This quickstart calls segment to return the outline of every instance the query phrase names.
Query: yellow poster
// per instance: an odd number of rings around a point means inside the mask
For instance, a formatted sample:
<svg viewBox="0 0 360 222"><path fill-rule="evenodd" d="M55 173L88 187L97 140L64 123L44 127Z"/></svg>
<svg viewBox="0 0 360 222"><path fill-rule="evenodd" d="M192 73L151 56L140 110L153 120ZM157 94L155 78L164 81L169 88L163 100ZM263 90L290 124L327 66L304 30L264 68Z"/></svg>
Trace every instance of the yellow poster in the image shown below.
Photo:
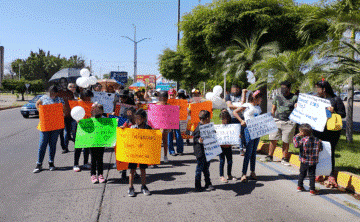
<svg viewBox="0 0 360 222"><path fill-rule="evenodd" d="M160 130L139 129L132 129L124 128L126 129L117 128L116 158L116 160L123 162L131 163L150 164L160 164L161 154L161 149L162 135Z"/></svg>

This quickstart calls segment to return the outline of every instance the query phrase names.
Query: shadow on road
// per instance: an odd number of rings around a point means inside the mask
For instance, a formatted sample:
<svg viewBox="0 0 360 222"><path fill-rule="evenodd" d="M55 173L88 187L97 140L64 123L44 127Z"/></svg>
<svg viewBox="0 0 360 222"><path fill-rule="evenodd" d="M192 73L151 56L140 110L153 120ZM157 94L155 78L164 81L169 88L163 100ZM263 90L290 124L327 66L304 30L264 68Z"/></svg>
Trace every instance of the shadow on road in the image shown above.
<svg viewBox="0 0 360 222"><path fill-rule="evenodd" d="M149 184L158 181L172 181L176 180L175 176L178 176L186 174L185 172L166 172L168 173L164 173L148 174L146 176L146 183ZM110 184L126 184L128 183L128 179L114 178L109 178L107 183ZM139 179L135 179L135 181L140 181L140 177ZM120 175L119 176L120 178Z"/></svg>
<svg viewBox="0 0 360 222"><path fill-rule="evenodd" d="M226 190L230 190L236 193L236 196L240 196L249 194L257 187L261 187L265 185L256 181L251 180L246 183L236 182L238 183L230 183L213 186L217 189Z"/></svg>

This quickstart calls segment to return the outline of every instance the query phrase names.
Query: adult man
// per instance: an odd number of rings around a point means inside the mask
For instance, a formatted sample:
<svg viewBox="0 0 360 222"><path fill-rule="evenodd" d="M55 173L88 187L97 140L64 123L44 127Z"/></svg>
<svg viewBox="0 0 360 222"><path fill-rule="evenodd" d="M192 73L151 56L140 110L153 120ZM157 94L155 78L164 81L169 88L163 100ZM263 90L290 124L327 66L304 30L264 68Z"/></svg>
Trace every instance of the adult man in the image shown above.
<svg viewBox="0 0 360 222"><path fill-rule="evenodd" d="M63 130L60 131L60 138L61 144L63 151L62 153L67 153L69 152L68 148L68 144L71 136L72 128L72 124L73 120L70 114L71 111L68 100L75 100L74 95L71 91L67 89L68 84L68 80L66 78L62 77L60 80L59 91L58 96L63 99L65 103L64 108L64 113L65 129ZM64 130L65 130L65 136L64 134Z"/></svg>
<svg viewBox="0 0 360 222"><path fill-rule="evenodd" d="M294 110L297 100L297 96L290 92L291 87L291 83L289 81L285 81L280 83L281 89L281 94L276 96L275 97L273 103L272 110L272 114L275 119L276 124L278 128L278 131L269 135L270 143L269 151L269 155L265 157L265 161L273 161L273 156L276 145L278 140L282 139L283 143L282 149L283 151L283 157L281 163L285 165L290 165L289 162L288 155L289 143L291 142L294 135L295 129L296 124L289 119L290 114Z"/></svg>

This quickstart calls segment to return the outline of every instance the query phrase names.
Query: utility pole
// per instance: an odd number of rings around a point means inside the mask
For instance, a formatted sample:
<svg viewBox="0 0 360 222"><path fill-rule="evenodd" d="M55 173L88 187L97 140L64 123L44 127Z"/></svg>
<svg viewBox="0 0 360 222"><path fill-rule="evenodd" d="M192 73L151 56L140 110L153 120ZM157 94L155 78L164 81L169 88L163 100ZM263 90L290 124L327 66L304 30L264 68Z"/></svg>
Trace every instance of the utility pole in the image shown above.
<svg viewBox="0 0 360 222"><path fill-rule="evenodd" d="M177 40L177 44L179 47L180 35L180 0L178 0L178 27Z"/></svg>
<svg viewBox="0 0 360 222"><path fill-rule="evenodd" d="M21 75L20 68L21 64L19 64L19 81L21 79Z"/></svg>
<svg viewBox="0 0 360 222"><path fill-rule="evenodd" d="M92 61L90 59L90 73L92 73Z"/></svg>
<svg viewBox="0 0 360 222"><path fill-rule="evenodd" d="M138 41L136 41L136 27L133 23L134 29L134 39L132 39L126 36L122 36L120 37L126 38L133 42L134 44L134 82L136 81L137 71L137 44L142 41L146 39L150 39L148 38L144 38Z"/></svg>

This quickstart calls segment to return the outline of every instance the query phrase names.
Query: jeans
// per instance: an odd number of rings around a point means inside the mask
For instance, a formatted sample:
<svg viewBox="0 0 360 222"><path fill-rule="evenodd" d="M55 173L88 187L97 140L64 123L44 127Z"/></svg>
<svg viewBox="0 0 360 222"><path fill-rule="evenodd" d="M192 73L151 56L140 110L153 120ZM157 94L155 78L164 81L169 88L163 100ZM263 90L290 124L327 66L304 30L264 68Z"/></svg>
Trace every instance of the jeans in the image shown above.
<svg viewBox="0 0 360 222"><path fill-rule="evenodd" d="M203 172L205 179L205 184L207 185L211 185L209 169L210 164L211 163L206 161L206 157L205 156L197 159L197 163L195 177L195 181L201 181L201 173Z"/></svg>
<svg viewBox="0 0 360 222"><path fill-rule="evenodd" d="M304 178L306 177L308 171L310 183L310 190L315 190L315 180L316 164L312 165L304 164L306 163L301 163L300 168L300 173L298 182L298 186L302 187L303 185Z"/></svg>
<svg viewBox="0 0 360 222"><path fill-rule="evenodd" d="M98 175L102 175L103 173L103 157L105 148L103 147L99 147L97 148L89 148L91 153L91 175L96 175L96 170L98 171Z"/></svg>
<svg viewBox="0 0 360 222"><path fill-rule="evenodd" d="M232 151L231 147L229 148L222 148L222 152L219 156L220 162L220 177L222 177L224 176L224 172L225 158L227 159L227 164L228 162L227 169L227 173L228 177L233 175L232 174L231 172L232 170L232 159L233 159L232 155Z"/></svg>
<svg viewBox="0 0 360 222"><path fill-rule="evenodd" d="M54 162L54 156L55 158L57 140L59 135L60 130L53 130L55 131L41 132L40 133L39 146L38 155L38 159L37 164L42 164L45 156L47 146L49 145L49 162Z"/></svg>
<svg viewBox="0 0 360 222"><path fill-rule="evenodd" d="M240 139L240 143L239 147L242 149L246 148L245 147L245 143L244 132L244 127L241 126L241 128L240 135L241 135ZM231 121L232 124L240 124L239 120L236 118L232 118Z"/></svg>
<svg viewBox="0 0 360 222"><path fill-rule="evenodd" d="M168 134L168 146L169 154L173 154L175 153L174 149L173 138L173 132L175 132L176 143L177 149L177 153L183 153L183 141L180 130L176 129L174 130L170 130L170 132Z"/></svg>
<svg viewBox="0 0 360 222"><path fill-rule="evenodd" d="M257 149L259 142L260 138L259 138L251 140L250 138L245 144L246 146L246 150L244 159L243 164L243 169L242 171L243 175L246 175L249 162L250 160L250 168L251 172L255 172L256 156ZM250 137L249 132L246 127L244 130L245 137Z"/></svg>
<svg viewBox="0 0 360 222"><path fill-rule="evenodd" d="M71 118L73 117L65 117L64 119L65 125L65 129L61 130L60 133L60 138L61 146L63 150L67 150L68 148L69 141L72 133L72 130L73 122L76 121ZM65 131L65 136L64 134Z"/></svg>

